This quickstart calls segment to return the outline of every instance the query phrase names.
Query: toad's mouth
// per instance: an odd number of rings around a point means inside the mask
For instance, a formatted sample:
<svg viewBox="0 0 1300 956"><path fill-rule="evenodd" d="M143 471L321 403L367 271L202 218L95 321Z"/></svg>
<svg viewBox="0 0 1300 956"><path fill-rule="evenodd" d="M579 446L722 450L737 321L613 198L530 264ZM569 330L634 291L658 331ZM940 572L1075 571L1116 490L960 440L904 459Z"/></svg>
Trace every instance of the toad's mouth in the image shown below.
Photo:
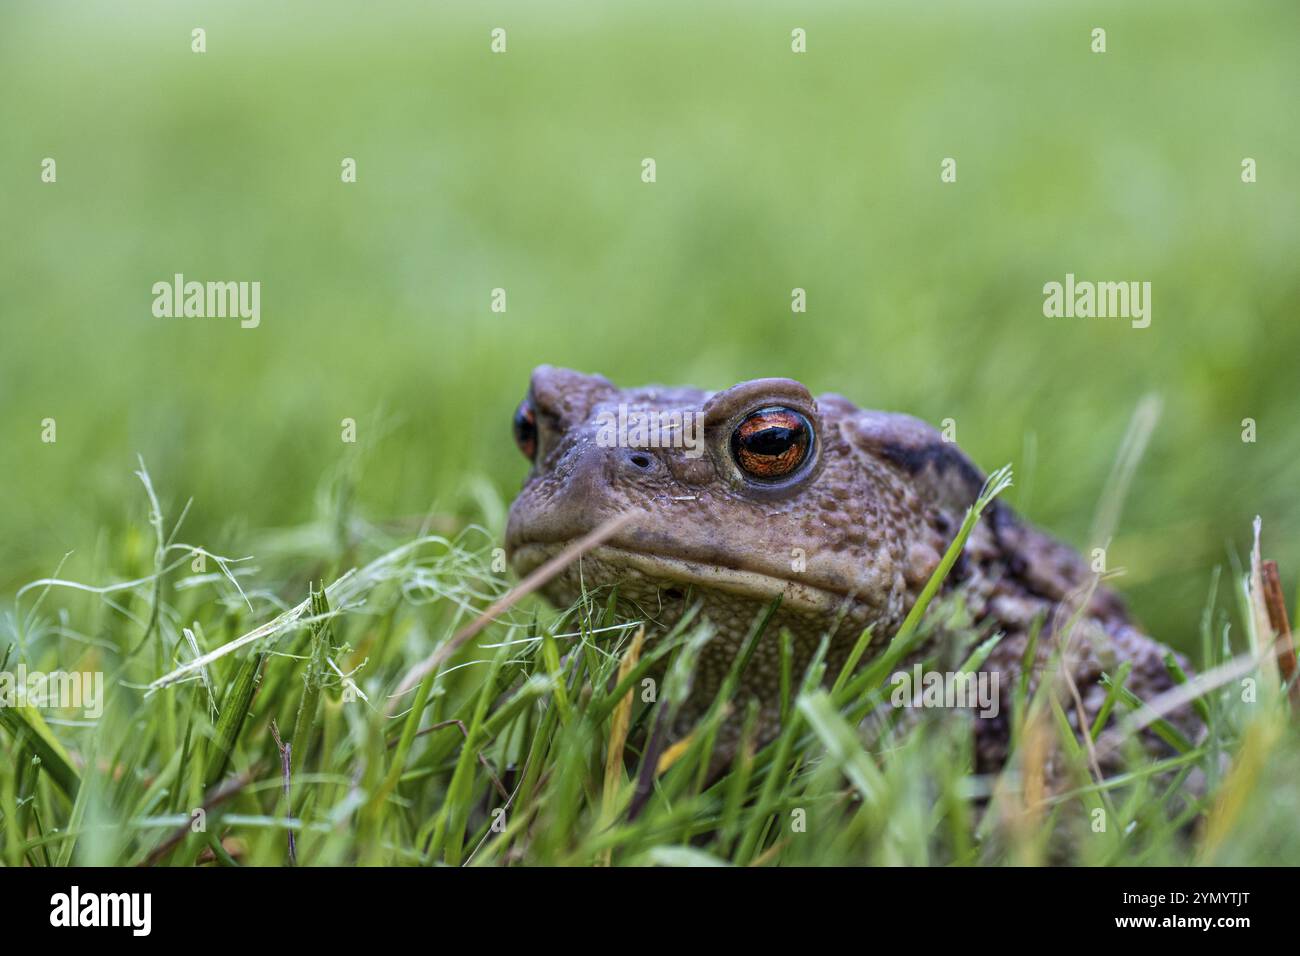
<svg viewBox="0 0 1300 956"><path fill-rule="evenodd" d="M843 608L848 596L842 592L792 577L643 551L635 551L612 545L600 545L573 562L560 574L559 579L580 579L589 588L634 581L655 586L662 590L685 590L688 586L703 592L721 592L763 603L771 602L780 594L783 609L814 615L834 615ZM570 542L522 542L512 550L511 561L520 576L528 574L563 550Z"/></svg>

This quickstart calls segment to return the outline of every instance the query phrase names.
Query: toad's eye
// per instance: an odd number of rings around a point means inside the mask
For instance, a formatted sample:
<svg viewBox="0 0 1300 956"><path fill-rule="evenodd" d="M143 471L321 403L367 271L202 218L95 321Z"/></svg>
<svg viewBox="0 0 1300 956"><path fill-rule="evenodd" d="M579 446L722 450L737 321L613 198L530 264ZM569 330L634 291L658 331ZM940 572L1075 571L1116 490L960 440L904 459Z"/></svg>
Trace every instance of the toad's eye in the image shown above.
<svg viewBox="0 0 1300 956"><path fill-rule="evenodd" d="M517 445L523 454L531 461L535 459L537 448L537 429L534 409L529 399L525 398L520 404L514 414L512 424L514 437Z"/></svg>
<svg viewBox="0 0 1300 956"><path fill-rule="evenodd" d="M731 438L732 455L740 469L750 477L766 481L778 480L792 474L808 459L813 439L812 426L803 415L789 408L775 406L760 409L749 414L737 427Z"/></svg>

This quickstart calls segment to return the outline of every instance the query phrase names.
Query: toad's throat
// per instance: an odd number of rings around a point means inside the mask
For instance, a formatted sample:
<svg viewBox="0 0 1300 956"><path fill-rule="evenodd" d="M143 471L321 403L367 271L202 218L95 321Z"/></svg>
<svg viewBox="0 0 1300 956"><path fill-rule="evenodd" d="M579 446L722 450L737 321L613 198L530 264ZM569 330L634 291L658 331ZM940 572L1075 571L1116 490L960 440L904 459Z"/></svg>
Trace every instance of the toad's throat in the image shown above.
<svg viewBox="0 0 1300 956"><path fill-rule="evenodd" d="M843 593L802 580L750 569L734 568L711 563L602 544L588 552L562 572L562 577L574 582L580 581L589 588L633 582L665 589L692 586L699 592L722 592L766 604L781 595L783 608L810 614L833 616L843 609L848 596ZM568 542L545 543L529 542L514 547L511 559L520 575L526 575L562 550Z"/></svg>

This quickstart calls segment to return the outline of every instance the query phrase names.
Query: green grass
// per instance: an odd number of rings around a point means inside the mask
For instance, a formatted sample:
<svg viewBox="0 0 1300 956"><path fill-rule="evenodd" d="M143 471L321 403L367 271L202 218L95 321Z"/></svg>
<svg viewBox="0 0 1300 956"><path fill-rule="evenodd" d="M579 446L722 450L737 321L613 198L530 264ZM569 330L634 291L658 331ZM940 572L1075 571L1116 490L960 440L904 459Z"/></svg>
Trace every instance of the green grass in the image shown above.
<svg viewBox="0 0 1300 956"><path fill-rule="evenodd" d="M1093 738L1130 755L1124 772L1097 779L1049 684L1015 698L1013 758L997 776L977 776L971 771L970 718L957 711L925 711L913 722L886 707L889 674L942 622L951 631L961 608L931 600L984 502L1005 489L1009 474L995 476L912 614L882 654L830 676L818 660L785 683L783 732L760 748L750 732L728 771L709 775L713 730L730 705L732 678L687 741L672 747L653 731L688 691L694 657L711 630L690 616L669 634L650 632L631 655L638 623L616 615L608 594L593 593L563 612L525 600L462 645L404 694L395 694L405 677L507 591L509 577L493 570L493 535L481 528L398 539L371 532L348 537L348 554L305 550L266 567L206 554L202 572L176 518L157 515L152 570L124 567L121 542L109 542L105 577L133 577L128 585L93 588L61 578L25 588L5 626L29 668L103 669L109 689L107 710L96 722L67 711L6 710L0 742L0 849L7 864L303 865L986 864L1008 863L1171 864L1283 860L1297 845L1288 804L1270 789L1300 755L1276 674L1245 664L1229 613L1211 604L1203 615L1207 690L1197 698L1209 719L1206 741L1158 761L1134 744L1134 719L1143 703L1120 689L1109 729ZM1046 794L1034 785L1044 748L1057 752L1067 768L1063 790ZM954 640L967 645L965 668L976 667L991 646L976 630L956 628ZM777 639L760 614L747 645ZM1256 700L1243 702L1242 676L1258 682ZM644 680L663 674L647 702Z"/></svg>
<svg viewBox="0 0 1300 956"><path fill-rule="evenodd" d="M1293 791L1300 759L1274 703L1243 706L1231 685L1204 699L1215 734L1173 771L1139 767L1113 789L1087 784L1019 829L1016 814L977 814L973 796L1018 789L968 777L959 720L850 741L853 707L789 671L782 707L802 727L701 793L702 744L656 781L631 824L626 804L649 717L639 697L628 719L626 780L604 769L618 702L606 692L633 636L600 594L563 616L530 599L474 640L385 717L400 678L509 587L494 561L508 503L526 470L508 428L532 366L547 362L602 373L623 386L659 382L719 389L755 376L786 375L863 404L956 423L960 445L980 464L1016 463L1009 504L1085 553L1102 545L1136 619L1204 671L1247 651L1254 628L1238 587L1255 514L1292 594L1300 567L1295 226L1300 219L1300 126L1288 121L1300 83L1300 6L1262 0L1246 16L1216 0L1087 3L665 4L597 13L581 4L379 2L360 19L349 4L149 1L113 9L18 0L0 4L0 183L13 240L0 245L0 586L4 666L104 670L112 706L94 724L0 708L3 861L138 863L206 798L239 863L284 861L291 814L300 861L631 861L696 854L727 860L961 862L1050 858L1044 833L1085 831L1062 852L1090 861L1300 860ZM264 283L259 328L151 316L150 285L173 274ZM1064 276L1153 282L1152 327L1043 318L1041 287ZM1214 827L1189 827L1160 789L1183 772L1222 782L1221 751L1248 768ZM673 660L664 694L681 693L698 630L647 638L642 659ZM276 632L148 694L152 682L302 605ZM514 797L503 834L487 833L495 775ZM169 847L165 861L185 864L216 849L197 833ZM285 798L271 717L291 750L292 788ZM1085 826L1095 800L1115 818L1103 836ZM509 54L487 52L492 27L509 28ZM261 678L246 718L237 712L250 672ZM208 54L189 53L190 29L208 29ZM958 183L939 183L939 160L958 159ZM1108 29L1109 52L1087 52L1095 25ZM788 52L794 25L808 30L808 54ZM343 156L358 159L358 182L339 182ZM808 313L790 313L791 288L807 289ZM1242 157L1258 160L1259 182L1239 181ZM58 160L58 183L39 181L44 157ZM659 163L653 187L638 178L644 156ZM509 291L506 314L489 311L494 287ZM807 832L789 833L791 810L807 811ZM357 444L341 441L343 419L357 421ZM1130 713L1117 673L1113 712ZM1257 421L1258 441L1242 442L1242 419ZM138 455L158 487L141 489ZM325 583L329 609L309 603Z"/></svg>
<svg viewBox="0 0 1300 956"><path fill-rule="evenodd" d="M323 482L356 448L340 442L342 418L356 419L364 469L353 491L376 522L436 511L476 520L479 481L509 501L527 467L509 439L509 420L535 364L550 363L603 374L622 386L661 382L721 389L749 378L784 374L866 406L956 422L959 443L981 464L1017 463L1013 506L1074 544L1091 547L1092 509L1131 411L1152 392L1165 407L1109 553L1145 626L1181 649L1190 648L1205 577L1262 513L1291 587L1300 561L1300 508L1290 476L1300 452L1292 355L1300 354L1293 224L1300 220L1300 126L1285 121L1300 83L1300 8L1288 0L1257 3L1246 17L1214 0L1048 5L1035 2L711 7L675 3L599 16L580 7L380 0L361 19L332 3L143 3L106 15L20 0L0 8L0 172L7 220L23 230L4 250L0 363L0 594L46 574L70 551L66 572L90 579L98 536L139 534L133 465L143 453L160 485L201 505L190 518L191 537L245 554L249 532L307 524ZM176 273L263 282L262 324L255 330L150 315L150 284ZM1041 287L1065 274L1154 282L1151 328L1043 318ZM509 54L488 53L488 31L499 22L512 29ZM1095 21L1109 28L1110 52L1093 56L1086 45ZM788 53L795 20L809 31L809 54ZM209 53L189 53L189 30L208 28ZM959 159L958 183L939 183L940 158ZM358 183L339 182L340 157L358 158ZM1241 156L1259 160L1259 182L1239 182ZM39 182L39 160L58 159L58 184ZM658 158L658 183L640 183L640 159ZM791 315L790 289L807 289L809 312ZM505 315L488 310L494 287L510 294ZM1243 445L1240 421L1256 418L1259 441ZM45 417L58 421L57 444L39 441Z"/></svg>

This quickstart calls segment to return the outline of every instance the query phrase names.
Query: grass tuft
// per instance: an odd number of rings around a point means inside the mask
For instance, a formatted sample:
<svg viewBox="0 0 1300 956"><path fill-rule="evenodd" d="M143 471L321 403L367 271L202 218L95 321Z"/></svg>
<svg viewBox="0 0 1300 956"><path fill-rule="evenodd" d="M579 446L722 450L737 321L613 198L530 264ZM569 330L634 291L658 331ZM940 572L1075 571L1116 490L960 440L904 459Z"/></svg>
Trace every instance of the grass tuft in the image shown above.
<svg viewBox="0 0 1300 956"><path fill-rule="evenodd" d="M1193 702L1209 725L1204 741L1187 741L1162 719L1175 700L1141 701L1125 686L1126 666L1106 678L1108 697L1085 747L1068 731L1071 700L1044 686L1013 688L1013 751L1004 771L990 777L973 773L969 714L927 711L908 721L884 707L887 676L939 619L961 621L935 605L941 584L975 523L1012 479L1006 468L994 473L898 634L875 655L864 632L842 672L826 675L826 642L804 673L794 671L789 633L769 631L775 604L760 615L714 701L691 734L675 741L666 732L691 687L697 657L713 632L693 611L665 634L619 614L609 592L592 592L559 612L511 594L483 529L396 542L379 533L352 544L362 561L327 584L311 583L332 558L321 542L255 571L224 558L214 574L193 575L179 566L214 553L165 535L156 496L147 482L156 548L152 573L137 575L121 550L121 584L87 585L53 576L19 593L41 592L23 616L12 614L8 668L72 659L105 672L108 700L97 722L57 710L0 708L0 856L14 864L279 865L283 864L574 865L982 864L1029 862L1120 864L1222 862L1252 846L1266 860L1277 832L1296 829L1267 797L1272 768L1300 763L1285 693L1245 695L1242 688L1277 658L1259 624L1240 624L1247 647L1233 649L1231 620L1213 588L1200 624L1207 662L1190 678L1172 663L1180 700ZM779 642L783 730L759 747L754 706L735 700L736 683L761 640ZM720 721L739 707L743 741L728 766L717 767L713 749ZM969 631L962 670L978 669L1002 637ZM1170 740L1179 756L1157 761L1135 744L1145 725ZM1125 769L1101 779L1089 754L1090 746L1127 755ZM1037 780L1048 758L1066 767L1067 790L1047 792ZM1242 612L1252 614L1248 574L1237 575ZM276 595L306 590L306 599L290 605Z"/></svg>

